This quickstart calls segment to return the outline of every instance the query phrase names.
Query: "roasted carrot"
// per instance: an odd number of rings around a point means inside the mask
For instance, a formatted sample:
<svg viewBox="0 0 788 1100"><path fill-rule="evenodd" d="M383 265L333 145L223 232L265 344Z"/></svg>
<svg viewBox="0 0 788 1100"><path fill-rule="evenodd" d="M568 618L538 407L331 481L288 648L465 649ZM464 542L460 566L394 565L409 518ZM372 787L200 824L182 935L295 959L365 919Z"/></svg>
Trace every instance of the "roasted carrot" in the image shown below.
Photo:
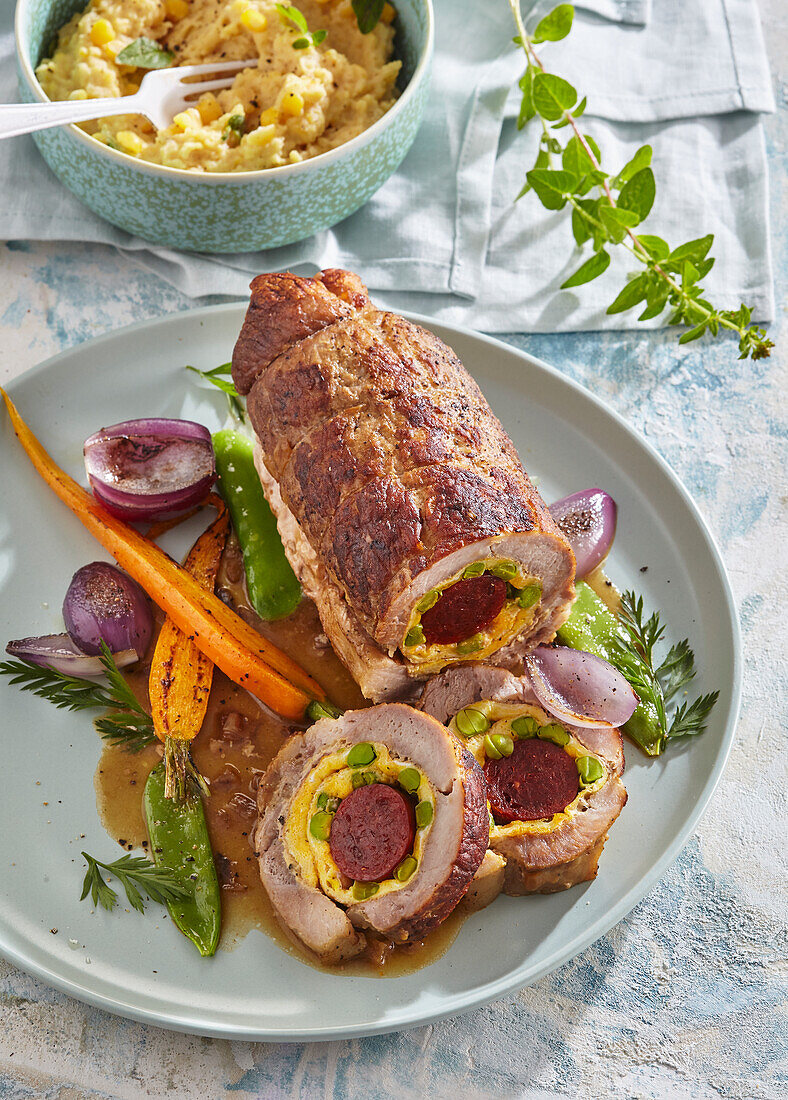
<svg viewBox="0 0 788 1100"><path fill-rule="evenodd" d="M172 619L167 616L158 635L149 673L149 694L154 731L165 747L165 796L181 801L185 795L187 776L191 774L201 783L190 759L189 744L200 731L205 717L213 678L214 663L196 646L194 641L176 626ZM197 540L182 565L206 591L213 591L230 524L229 515L223 501L218 498L219 515Z"/></svg>
<svg viewBox="0 0 788 1100"><path fill-rule="evenodd" d="M299 665L262 636L228 607L212 592L206 591L186 570L128 524L110 515L99 503L56 464L26 425L8 395L0 388L18 438L39 474L86 527L186 635L190 637L201 651L232 680L249 691L286 719L302 720L307 704L314 698L325 699L325 692Z"/></svg>

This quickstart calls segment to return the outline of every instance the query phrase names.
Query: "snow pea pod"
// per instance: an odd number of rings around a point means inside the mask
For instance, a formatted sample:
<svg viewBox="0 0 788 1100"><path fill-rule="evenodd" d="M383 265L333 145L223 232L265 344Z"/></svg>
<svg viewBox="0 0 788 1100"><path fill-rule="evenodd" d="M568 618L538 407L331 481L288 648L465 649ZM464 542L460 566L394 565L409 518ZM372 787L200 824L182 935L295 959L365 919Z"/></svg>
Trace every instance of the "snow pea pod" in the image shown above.
<svg viewBox="0 0 788 1100"><path fill-rule="evenodd" d="M154 863L169 870L180 885L192 891L188 899L166 903L170 916L182 933L194 943L202 956L212 956L216 951L221 925L221 896L201 798L191 789L183 802L179 803L165 796L165 767L161 762L151 772L145 786L143 807Z"/></svg>
<svg viewBox="0 0 788 1100"><path fill-rule="evenodd" d="M249 599L255 611L265 620L276 620L287 616L293 612L301 600L301 587L285 555L274 516L264 494L254 463L252 442L246 435L232 430L223 430L212 435L220 490L228 506L243 555Z"/></svg>
<svg viewBox="0 0 788 1100"><path fill-rule="evenodd" d="M560 643L571 648L588 652L607 661L620 671L625 678L629 679L626 663L621 660L616 643L626 637L618 620L588 584L583 581L576 581L576 598L569 618L559 630L557 636ZM641 698L630 719L621 728L649 757L659 755L664 747L664 741L657 711L652 699L645 697L642 686L638 685L635 690Z"/></svg>

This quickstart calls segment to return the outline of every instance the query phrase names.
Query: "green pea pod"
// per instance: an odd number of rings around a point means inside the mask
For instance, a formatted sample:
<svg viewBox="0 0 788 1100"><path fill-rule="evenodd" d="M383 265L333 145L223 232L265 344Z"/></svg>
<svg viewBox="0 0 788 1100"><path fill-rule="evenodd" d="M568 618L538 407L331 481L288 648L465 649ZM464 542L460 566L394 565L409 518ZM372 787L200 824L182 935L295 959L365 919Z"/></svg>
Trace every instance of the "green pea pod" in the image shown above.
<svg viewBox="0 0 788 1100"><path fill-rule="evenodd" d="M202 956L212 956L216 951L221 925L221 909L220 890L201 798L191 791L182 804L165 796L165 767L161 762L150 773L144 791L144 812L154 863L169 870L180 884L194 892L192 898L166 903L170 916L182 933L194 943Z"/></svg>
<svg viewBox="0 0 788 1100"><path fill-rule="evenodd" d="M606 660L615 667L627 678L627 669L617 657L615 646L616 640L625 637L622 627L616 617L587 583L579 580L576 584L576 598L569 618L559 630L557 636L560 643L574 649L586 651ZM655 705L651 699L644 697L642 687L637 687L640 701L631 717L622 728L629 738L633 741L649 756L659 755L664 747L664 738Z"/></svg>
<svg viewBox="0 0 788 1100"><path fill-rule="evenodd" d="M254 609L264 620L275 620L291 615L301 600L301 587L285 555L273 513L265 498L254 463L252 442L246 435L230 430L223 430L212 435L220 490L228 506L243 555L249 598Z"/></svg>

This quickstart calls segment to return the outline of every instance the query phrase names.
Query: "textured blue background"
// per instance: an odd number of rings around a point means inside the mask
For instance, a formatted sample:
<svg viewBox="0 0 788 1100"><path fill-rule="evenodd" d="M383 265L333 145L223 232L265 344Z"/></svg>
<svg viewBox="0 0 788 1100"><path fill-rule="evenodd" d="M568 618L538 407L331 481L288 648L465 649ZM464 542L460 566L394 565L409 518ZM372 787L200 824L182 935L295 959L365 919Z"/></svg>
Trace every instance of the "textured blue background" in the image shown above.
<svg viewBox="0 0 788 1100"><path fill-rule="evenodd" d="M114 1017L71 1000L0 961L0 1098L70 1100L85 1097L337 1097L347 1100L393 1096L686 1098L776 1099L788 1095L788 988L786 956L786 697L786 454L788 203L786 167L788 18L785 0L761 0L780 113L766 120L772 191L772 223L778 317L771 334L778 347L765 363L738 362L733 342L692 344L682 353L670 333L620 333L509 337L514 344L556 365L597 393L638 427L671 464L695 496L723 549L742 619L747 665L742 716L729 768L698 831L673 868L625 920L580 956L534 986L474 1013L397 1035L328 1044L252 1044L179 1035ZM188 308L193 303L107 248L11 243L0 245L4 278L0 284L0 382L61 349L122 324Z"/></svg>

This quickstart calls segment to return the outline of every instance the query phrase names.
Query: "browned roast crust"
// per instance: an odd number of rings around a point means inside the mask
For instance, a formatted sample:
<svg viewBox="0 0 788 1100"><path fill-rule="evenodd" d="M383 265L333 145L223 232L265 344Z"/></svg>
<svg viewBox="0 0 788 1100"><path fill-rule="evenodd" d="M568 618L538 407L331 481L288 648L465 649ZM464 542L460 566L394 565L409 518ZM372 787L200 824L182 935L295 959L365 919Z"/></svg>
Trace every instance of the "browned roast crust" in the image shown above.
<svg viewBox="0 0 788 1100"><path fill-rule="evenodd" d="M238 391L243 394L248 393L257 377L281 354L292 345L307 336L351 313L353 309L320 280L300 277L290 273L260 275L251 282L251 298L245 321L234 350L232 360L232 377Z"/></svg>
<svg viewBox="0 0 788 1100"><path fill-rule="evenodd" d="M365 632L390 656L399 648L415 602L425 592L475 559L500 552L519 560L543 580L543 599L522 640L549 638L566 615L573 592L574 560L571 549L527 476L506 433L454 352L433 334L396 315L374 310L359 279L351 274L332 269L313 280L285 281L296 276L261 276L253 283L253 296L234 359L242 383L249 382L244 364L258 357L248 403L249 416L261 444L266 468L278 484L281 500ZM287 288L292 285L294 305L286 306Z"/></svg>
<svg viewBox="0 0 788 1100"><path fill-rule="evenodd" d="M503 891L511 896L521 896L538 893L544 894L563 891L581 883L595 879L597 875L599 859L607 839L607 833L591 847L571 861L546 869L525 870L515 862L506 862Z"/></svg>
<svg viewBox="0 0 788 1100"><path fill-rule="evenodd" d="M367 287L357 274L343 269L331 268L320 272L316 277L331 292L355 309L359 310L367 308L370 304Z"/></svg>

